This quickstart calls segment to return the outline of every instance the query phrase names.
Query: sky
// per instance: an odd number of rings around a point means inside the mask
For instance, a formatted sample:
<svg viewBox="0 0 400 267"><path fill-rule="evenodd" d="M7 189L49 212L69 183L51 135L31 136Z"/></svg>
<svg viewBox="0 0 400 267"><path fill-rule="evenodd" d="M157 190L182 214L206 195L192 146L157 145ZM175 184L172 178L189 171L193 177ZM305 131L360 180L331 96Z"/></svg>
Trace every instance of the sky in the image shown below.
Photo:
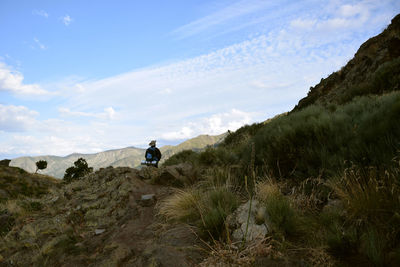
<svg viewBox="0 0 400 267"><path fill-rule="evenodd" d="M233 131L244 125L262 121L284 112L290 111L307 92L323 78L338 70L352 58L361 44L384 30L396 14L400 13L400 1L395 0L184 0L122 1L82 0L0 0L0 159L24 156L49 155L65 156L72 153L92 153L131 146L146 148L150 140L157 140L158 146L173 145L202 134L217 135L229 130Z"/></svg>

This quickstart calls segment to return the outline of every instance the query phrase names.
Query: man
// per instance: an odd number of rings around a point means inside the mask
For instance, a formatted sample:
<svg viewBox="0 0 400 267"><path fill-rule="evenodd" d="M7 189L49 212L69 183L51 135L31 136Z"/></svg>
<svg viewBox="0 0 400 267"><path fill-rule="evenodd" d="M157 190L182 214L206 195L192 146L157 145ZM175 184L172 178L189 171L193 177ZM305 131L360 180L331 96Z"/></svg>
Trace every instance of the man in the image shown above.
<svg viewBox="0 0 400 267"><path fill-rule="evenodd" d="M156 162L154 166L158 168L158 162L159 162L161 158L161 154L160 150L156 147L156 140L152 140L149 144L150 147L146 150L145 157L147 162L151 162L155 161Z"/></svg>

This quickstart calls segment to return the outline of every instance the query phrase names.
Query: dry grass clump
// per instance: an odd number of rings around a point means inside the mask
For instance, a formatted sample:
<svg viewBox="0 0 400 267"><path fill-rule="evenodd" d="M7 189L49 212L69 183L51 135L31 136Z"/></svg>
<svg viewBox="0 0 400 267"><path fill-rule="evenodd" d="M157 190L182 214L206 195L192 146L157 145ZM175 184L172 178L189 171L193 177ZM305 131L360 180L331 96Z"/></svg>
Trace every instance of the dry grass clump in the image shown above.
<svg viewBox="0 0 400 267"><path fill-rule="evenodd" d="M342 201L346 212L345 222L348 229L353 229L354 235L357 241L357 247L359 252L364 255L375 265L379 266L396 264L400 264L400 243L398 238L400 235L400 199L400 172L398 167L387 170L380 169L373 167L367 168L353 167L346 170L343 176L330 182L331 186Z"/></svg>
<svg viewBox="0 0 400 267"><path fill-rule="evenodd" d="M212 186L213 182L209 183L205 183L195 188L190 188L183 190L176 190L175 193L165 199L158 204L158 213L167 220L172 221L177 221L187 223L195 226L198 228L200 236L209 239L215 239L217 240L223 236L225 231L225 225L226 217L234 211L239 204L239 197L235 192L231 191L231 187L224 185Z"/></svg>
<svg viewBox="0 0 400 267"><path fill-rule="evenodd" d="M175 221L189 221L198 219L199 215L203 212L200 209L204 208L200 205L201 196L201 192L197 189L192 188L184 190L176 189L174 193L170 196L158 203L158 211L160 215L164 217L168 220Z"/></svg>

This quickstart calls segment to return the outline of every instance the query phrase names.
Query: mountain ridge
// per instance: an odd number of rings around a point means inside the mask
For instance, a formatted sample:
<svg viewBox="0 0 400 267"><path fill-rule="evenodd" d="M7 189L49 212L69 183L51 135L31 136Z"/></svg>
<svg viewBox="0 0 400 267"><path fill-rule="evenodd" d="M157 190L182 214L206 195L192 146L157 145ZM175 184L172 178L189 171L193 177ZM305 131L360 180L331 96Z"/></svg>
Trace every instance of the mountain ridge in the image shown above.
<svg viewBox="0 0 400 267"><path fill-rule="evenodd" d="M18 167L32 173L36 171L36 162L39 160L46 160L48 164L46 169L40 171L40 173L56 177L57 178L62 178L67 168L73 165L74 161L81 157L85 158L89 165L96 170L102 168L110 166L117 167L125 167L138 168L143 157L146 149L130 146L119 149L112 149L92 154L80 153L73 153L66 156L54 156L52 155L20 157L11 160L10 166ZM214 136L208 135L200 135L194 138L185 141L175 146L168 146L168 145L160 147L163 157L161 163L171 156L183 150L191 149L197 151L203 149L208 146L221 142L225 137L226 133Z"/></svg>

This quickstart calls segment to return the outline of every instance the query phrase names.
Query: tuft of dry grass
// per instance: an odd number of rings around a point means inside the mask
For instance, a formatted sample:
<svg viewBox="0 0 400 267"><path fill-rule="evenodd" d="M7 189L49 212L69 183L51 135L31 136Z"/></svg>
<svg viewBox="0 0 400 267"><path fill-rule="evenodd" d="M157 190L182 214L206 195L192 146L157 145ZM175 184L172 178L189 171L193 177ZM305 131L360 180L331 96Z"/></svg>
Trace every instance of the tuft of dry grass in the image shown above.
<svg viewBox="0 0 400 267"><path fill-rule="evenodd" d="M277 182L269 178L268 178L264 181L256 184L256 196L260 201L265 202L271 201L273 199L279 198L281 197L281 193L278 185Z"/></svg>
<svg viewBox="0 0 400 267"><path fill-rule="evenodd" d="M158 214L171 221L183 221L194 220L198 219L202 209L201 204L201 194L200 190L194 188L183 190L177 189L174 194L166 198L158 204Z"/></svg>
<svg viewBox="0 0 400 267"><path fill-rule="evenodd" d="M363 254L375 265L380 266L387 265L388 255L397 250L400 245L398 238L400 231L399 227L400 223L400 172L399 168L394 168L385 170L372 167L367 168L353 167L346 170L343 176L331 181L330 185L343 202L346 213L346 219L347 223L358 229L359 247L359 251Z"/></svg>
<svg viewBox="0 0 400 267"><path fill-rule="evenodd" d="M348 214L348 218L353 221L357 221L360 224L372 222L379 222L383 223L387 222L388 216L390 217L396 213L400 212L400 187L399 180L400 174L398 170L391 171L380 171L375 168L359 168L353 167L346 170L343 176L332 180L328 183L334 190L338 197L343 201Z"/></svg>

